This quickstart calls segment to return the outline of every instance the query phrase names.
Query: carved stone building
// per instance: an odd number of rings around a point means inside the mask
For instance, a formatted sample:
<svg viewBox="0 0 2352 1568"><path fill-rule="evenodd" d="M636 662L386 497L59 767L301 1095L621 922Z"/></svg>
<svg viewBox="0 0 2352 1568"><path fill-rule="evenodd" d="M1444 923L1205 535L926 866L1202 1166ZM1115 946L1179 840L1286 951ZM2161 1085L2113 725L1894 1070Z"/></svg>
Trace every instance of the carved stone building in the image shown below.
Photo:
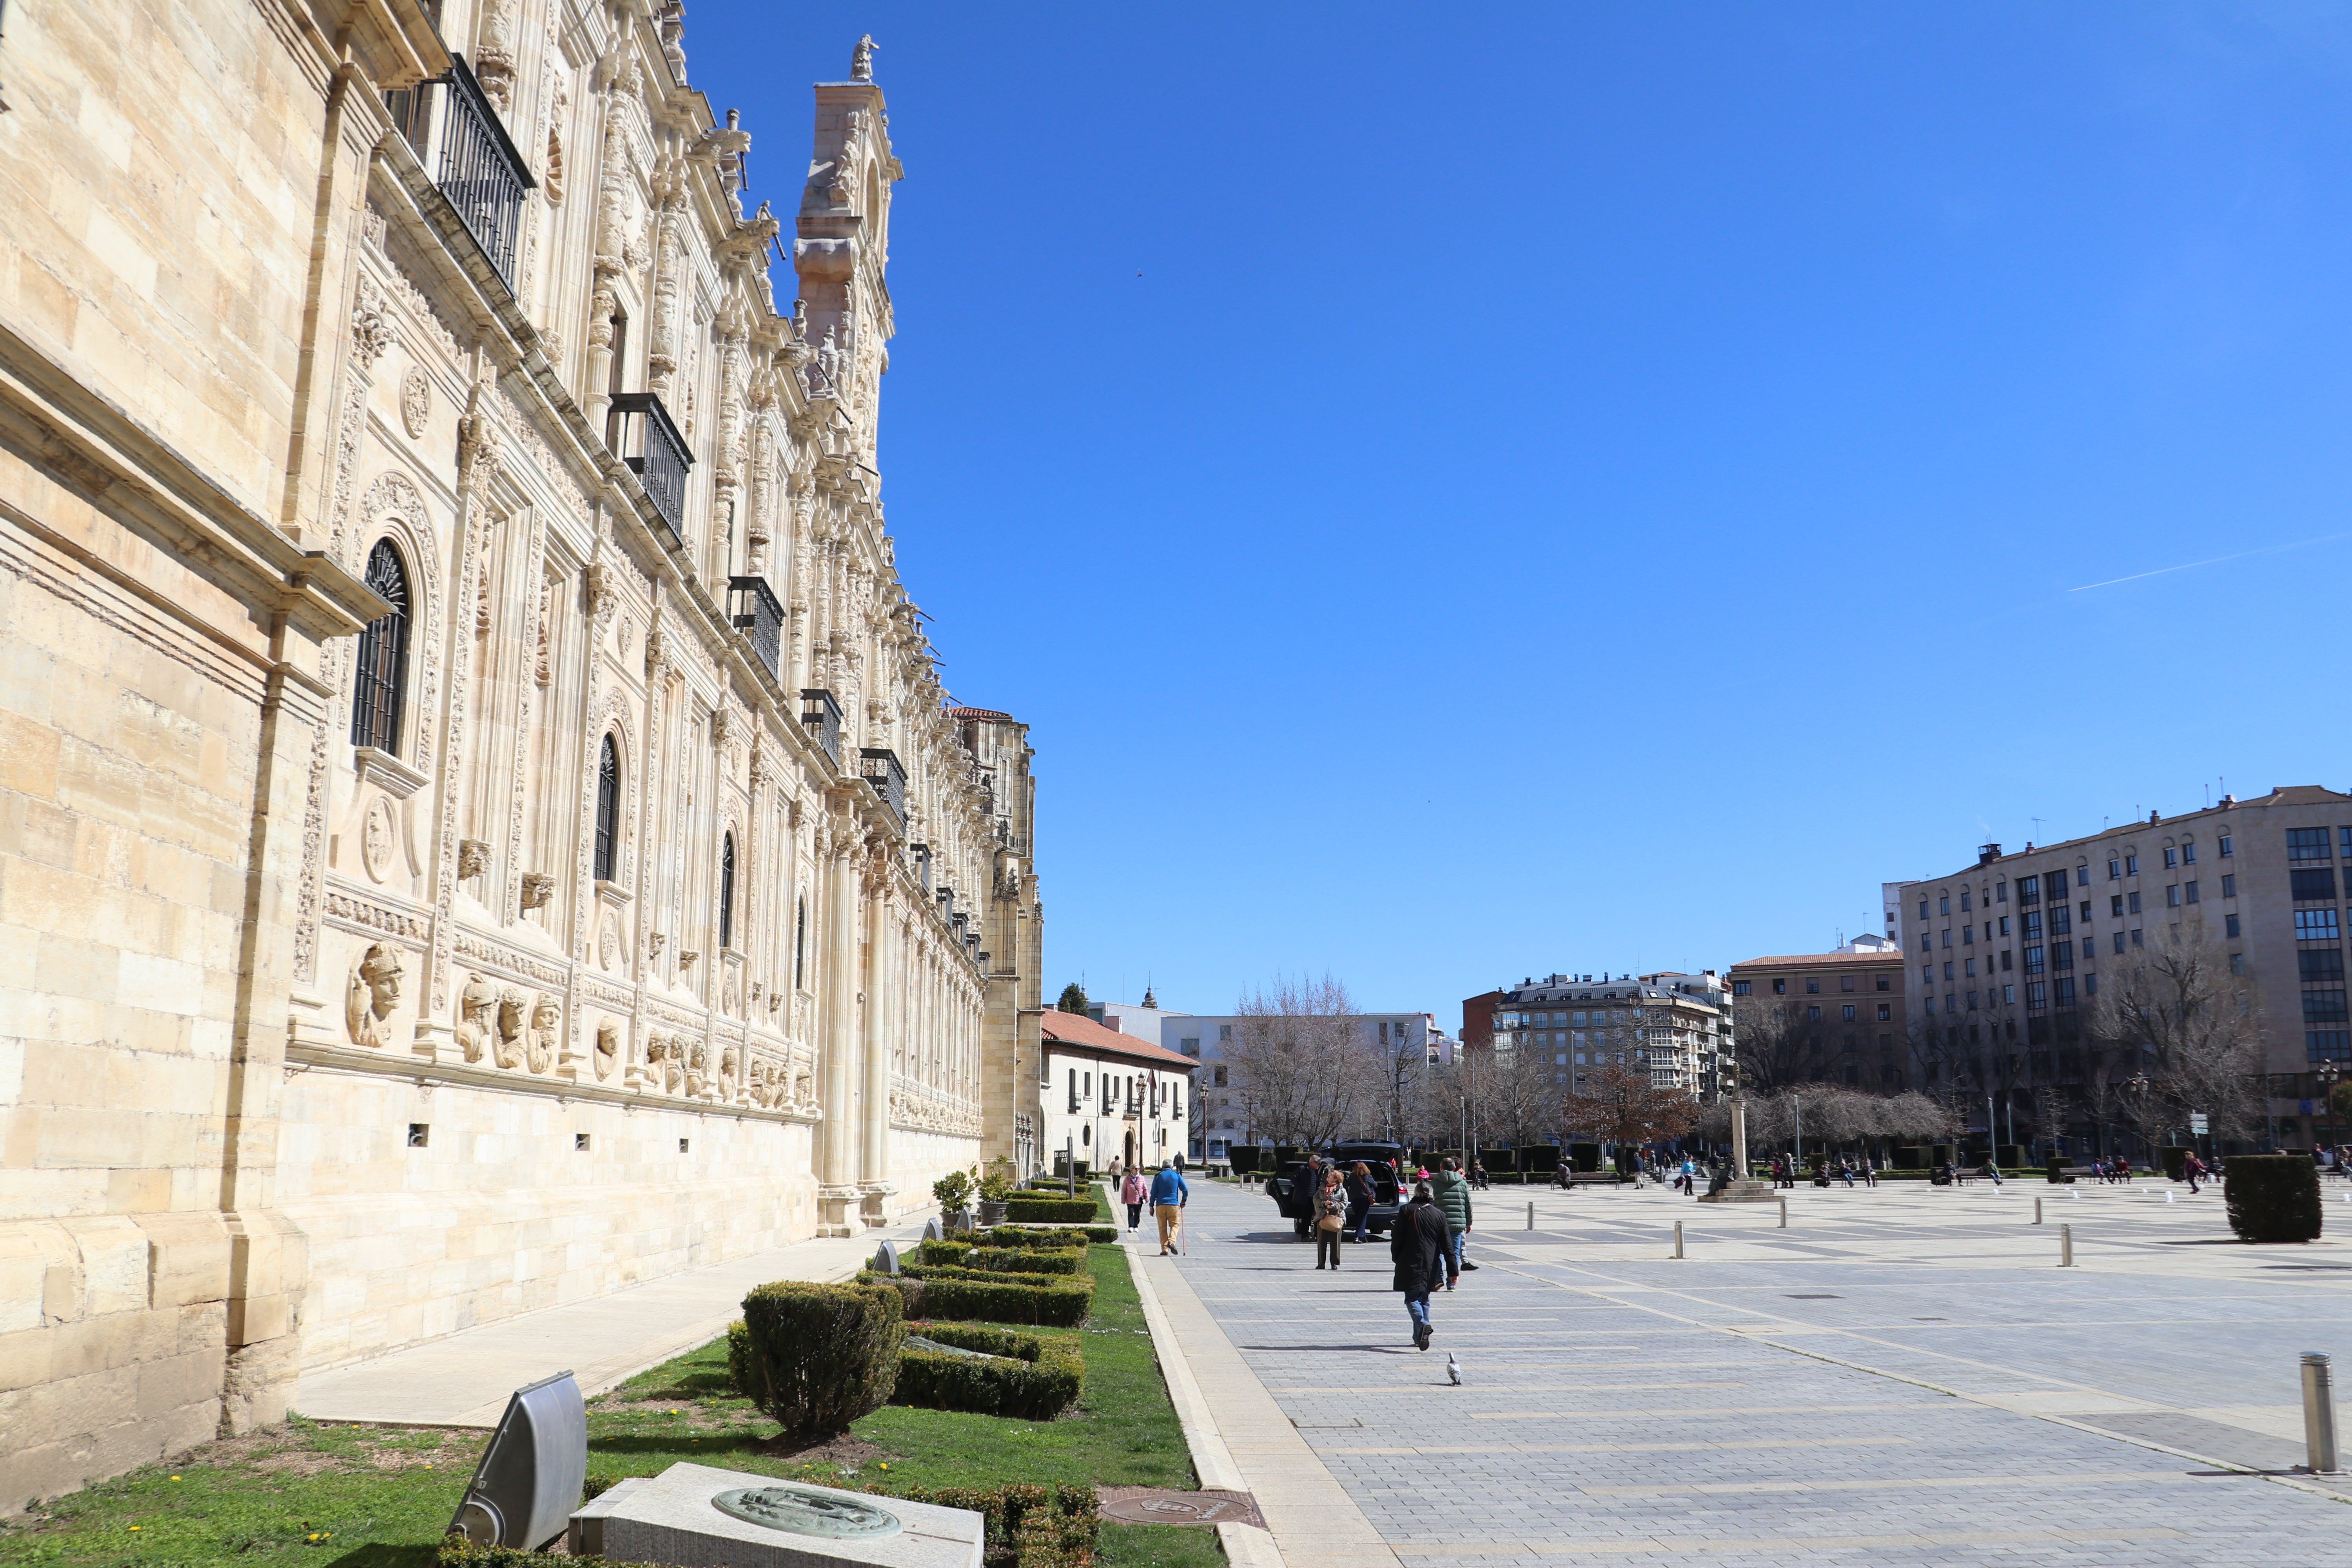
<svg viewBox="0 0 2352 1568"><path fill-rule="evenodd" d="M1040 929L1026 730L1003 715L951 707L897 565L877 495L875 421L893 319L884 276L896 159L865 46L846 80L815 88L815 144L793 235L741 196L749 134L688 85L677 0L97 0L9 10L0 71L0 1508L283 1414L303 1372L787 1240L852 1230L929 1202L929 1181L991 1151L1034 1161ZM769 265L789 242L800 304L779 310Z"/></svg>

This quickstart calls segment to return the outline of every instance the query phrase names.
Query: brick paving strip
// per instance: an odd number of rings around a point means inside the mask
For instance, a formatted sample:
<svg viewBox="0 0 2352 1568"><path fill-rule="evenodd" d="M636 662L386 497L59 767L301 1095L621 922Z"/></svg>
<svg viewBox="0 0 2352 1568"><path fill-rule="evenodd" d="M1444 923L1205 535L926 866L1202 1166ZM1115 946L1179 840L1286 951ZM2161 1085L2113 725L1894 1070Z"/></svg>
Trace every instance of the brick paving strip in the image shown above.
<svg viewBox="0 0 2352 1568"><path fill-rule="evenodd" d="M2213 1250L2219 1205L2069 1203L2081 1269L2055 1272L2053 1227L2021 1231L2022 1197L1895 1191L1838 1205L1811 1193L1790 1206L1805 1241L1633 1194L1542 1196L1543 1230L1481 1229L1472 1250L1486 1267L1436 1302L1438 1349L1411 1352L1382 1246L1350 1250L1338 1279L1314 1271L1307 1248L1268 1232L1264 1194L1202 1182L1195 1186L1183 1258L1139 1258L1155 1336L1204 1481L1255 1493L1284 1561L1356 1564L1666 1554L1711 1568L1822 1559L1883 1565L2049 1562L2121 1568L2272 1568L2339 1554L2344 1488L2278 1473L2294 1430L2293 1344L2325 1349L2348 1325L2326 1242L2296 1254ZM1692 1262L1664 1260L1672 1219L1695 1221ZM1447 1384L1443 1352L1463 1358L1465 1384Z"/></svg>

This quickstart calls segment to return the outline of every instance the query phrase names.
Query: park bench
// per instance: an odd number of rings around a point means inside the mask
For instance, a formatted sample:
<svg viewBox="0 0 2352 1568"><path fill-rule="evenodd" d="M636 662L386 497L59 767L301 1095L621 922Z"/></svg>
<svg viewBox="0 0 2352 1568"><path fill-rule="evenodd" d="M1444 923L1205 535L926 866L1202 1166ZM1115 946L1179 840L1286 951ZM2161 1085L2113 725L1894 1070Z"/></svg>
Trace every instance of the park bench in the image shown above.
<svg viewBox="0 0 2352 1568"><path fill-rule="evenodd" d="M1622 1185L1627 1179L1618 1173L1612 1172L1586 1172L1571 1173L1568 1174L1566 1184L1569 1188L1582 1185Z"/></svg>

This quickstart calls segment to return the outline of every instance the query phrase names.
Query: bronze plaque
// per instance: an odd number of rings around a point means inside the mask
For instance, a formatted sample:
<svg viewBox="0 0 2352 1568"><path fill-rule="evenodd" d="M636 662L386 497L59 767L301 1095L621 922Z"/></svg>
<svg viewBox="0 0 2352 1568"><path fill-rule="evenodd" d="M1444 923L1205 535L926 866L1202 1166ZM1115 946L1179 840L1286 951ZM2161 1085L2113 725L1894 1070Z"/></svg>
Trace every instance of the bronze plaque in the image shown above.
<svg viewBox="0 0 2352 1568"><path fill-rule="evenodd" d="M1251 1493L1217 1489L1182 1491L1162 1489L1127 1487L1102 1489L1098 1494L1100 1517L1117 1522L1184 1525L1212 1525L1232 1521L1265 1527Z"/></svg>

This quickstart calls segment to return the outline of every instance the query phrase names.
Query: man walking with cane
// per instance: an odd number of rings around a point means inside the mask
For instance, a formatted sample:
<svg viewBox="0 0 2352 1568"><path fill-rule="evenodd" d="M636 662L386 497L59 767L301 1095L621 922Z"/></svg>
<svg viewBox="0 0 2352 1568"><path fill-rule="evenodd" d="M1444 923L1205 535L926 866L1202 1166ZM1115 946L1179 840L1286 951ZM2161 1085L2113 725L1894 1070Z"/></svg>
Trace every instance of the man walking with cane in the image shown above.
<svg viewBox="0 0 2352 1568"><path fill-rule="evenodd" d="M1155 1212L1161 1257L1181 1248L1181 1209L1189 1200L1189 1187L1182 1174L1175 1169L1172 1160L1163 1160L1162 1166L1151 1182L1150 1197Z"/></svg>

